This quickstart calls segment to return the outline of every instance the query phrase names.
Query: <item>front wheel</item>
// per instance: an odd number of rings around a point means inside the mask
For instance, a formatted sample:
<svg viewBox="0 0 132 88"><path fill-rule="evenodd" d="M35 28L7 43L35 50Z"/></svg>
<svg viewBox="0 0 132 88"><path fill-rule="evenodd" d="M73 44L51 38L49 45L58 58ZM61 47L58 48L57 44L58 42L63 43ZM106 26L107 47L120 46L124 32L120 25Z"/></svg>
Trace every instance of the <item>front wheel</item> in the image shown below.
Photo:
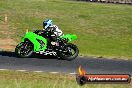
<svg viewBox="0 0 132 88"><path fill-rule="evenodd" d="M33 53L33 46L30 42L26 41L27 42L23 42L17 45L15 49L15 52L18 57L27 58L25 57L30 57Z"/></svg>
<svg viewBox="0 0 132 88"><path fill-rule="evenodd" d="M67 43L65 50L59 53L60 58L70 61L74 59L78 56L79 51L76 45L69 43L68 45Z"/></svg>

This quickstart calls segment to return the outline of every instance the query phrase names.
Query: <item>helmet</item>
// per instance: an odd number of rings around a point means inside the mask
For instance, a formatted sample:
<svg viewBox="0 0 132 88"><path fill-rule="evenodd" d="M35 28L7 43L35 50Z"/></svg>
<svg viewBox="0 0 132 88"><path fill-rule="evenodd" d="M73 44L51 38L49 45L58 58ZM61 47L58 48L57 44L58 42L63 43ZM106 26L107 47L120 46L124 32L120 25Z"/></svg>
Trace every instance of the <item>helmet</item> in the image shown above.
<svg viewBox="0 0 132 88"><path fill-rule="evenodd" d="M44 21L43 22L43 28L45 29L49 27L50 26L52 26L52 20L48 19Z"/></svg>

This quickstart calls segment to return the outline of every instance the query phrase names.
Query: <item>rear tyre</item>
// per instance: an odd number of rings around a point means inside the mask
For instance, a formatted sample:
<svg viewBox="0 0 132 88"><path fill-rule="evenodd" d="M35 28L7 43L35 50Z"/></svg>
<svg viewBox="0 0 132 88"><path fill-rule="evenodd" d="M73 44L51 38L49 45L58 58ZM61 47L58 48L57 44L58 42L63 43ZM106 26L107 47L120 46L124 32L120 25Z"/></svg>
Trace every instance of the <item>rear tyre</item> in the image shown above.
<svg viewBox="0 0 132 88"><path fill-rule="evenodd" d="M15 49L15 52L18 57L25 58L32 56L33 52L33 44L28 41L24 41L26 42L23 42L17 45Z"/></svg>

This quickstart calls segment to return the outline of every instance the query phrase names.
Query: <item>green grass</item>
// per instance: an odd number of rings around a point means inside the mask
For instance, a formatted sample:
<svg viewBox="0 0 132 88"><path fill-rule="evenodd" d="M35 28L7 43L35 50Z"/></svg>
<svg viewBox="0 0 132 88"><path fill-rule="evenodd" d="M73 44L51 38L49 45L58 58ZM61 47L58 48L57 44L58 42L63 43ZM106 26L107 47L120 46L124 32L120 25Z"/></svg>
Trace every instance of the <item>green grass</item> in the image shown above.
<svg viewBox="0 0 132 88"><path fill-rule="evenodd" d="M8 71L0 71L0 88L131 88L132 84L87 84L82 86L78 85L75 79L75 76L68 75L64 74L55 74L41 73L25 72Z"/></svg>
<svg viewBox="0 0 132 88"><path fill-rule="evenodd" d="M77 34L78 38L78 40L74 42L74 43L78 45L80 51L80 55L93 56L115 57L120 58L132 58L132 53L131 55L132 49L132 6L125 5L105 4L91 3L79 2L64 0L1 0L0 3L0 15L8 14L8 22L11 28L10 29L11 32L15 32L15 34L10 36L13 38L18 41L19 39L19 42L22 35L23 37L25 33L25 29L27 28L31 31L33 29L42 29L42 21L48 18L53 19L54 23L55 24L59 26L64 32L65 33L70 33ZM5 19L1 16L0 18L1 19Z"/></svg>

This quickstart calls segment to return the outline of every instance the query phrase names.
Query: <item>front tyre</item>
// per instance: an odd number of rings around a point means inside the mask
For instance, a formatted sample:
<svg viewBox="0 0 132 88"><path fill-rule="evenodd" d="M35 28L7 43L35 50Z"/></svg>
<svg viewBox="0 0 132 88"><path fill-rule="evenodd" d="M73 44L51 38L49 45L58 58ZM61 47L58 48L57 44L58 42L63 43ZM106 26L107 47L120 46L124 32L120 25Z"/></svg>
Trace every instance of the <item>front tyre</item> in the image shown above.
<svg viewBox="0 0 132 88"><path fill-rule="evenodd" d="M79 50L76 45L70 43L66 45L66 50L61 52L59 56L61 57L59 58L62 58L66 60L70 61L74 59L78 56L79 52Z"/></svg>
<svg viewBox="0 0 132 88"><path fill-rule="evenodd" d="M17 45L15 49L15 52L18 57L26 58L31 56L33 53L33 46L30 42L26 41L27 42L23 42Z"/></svg>

